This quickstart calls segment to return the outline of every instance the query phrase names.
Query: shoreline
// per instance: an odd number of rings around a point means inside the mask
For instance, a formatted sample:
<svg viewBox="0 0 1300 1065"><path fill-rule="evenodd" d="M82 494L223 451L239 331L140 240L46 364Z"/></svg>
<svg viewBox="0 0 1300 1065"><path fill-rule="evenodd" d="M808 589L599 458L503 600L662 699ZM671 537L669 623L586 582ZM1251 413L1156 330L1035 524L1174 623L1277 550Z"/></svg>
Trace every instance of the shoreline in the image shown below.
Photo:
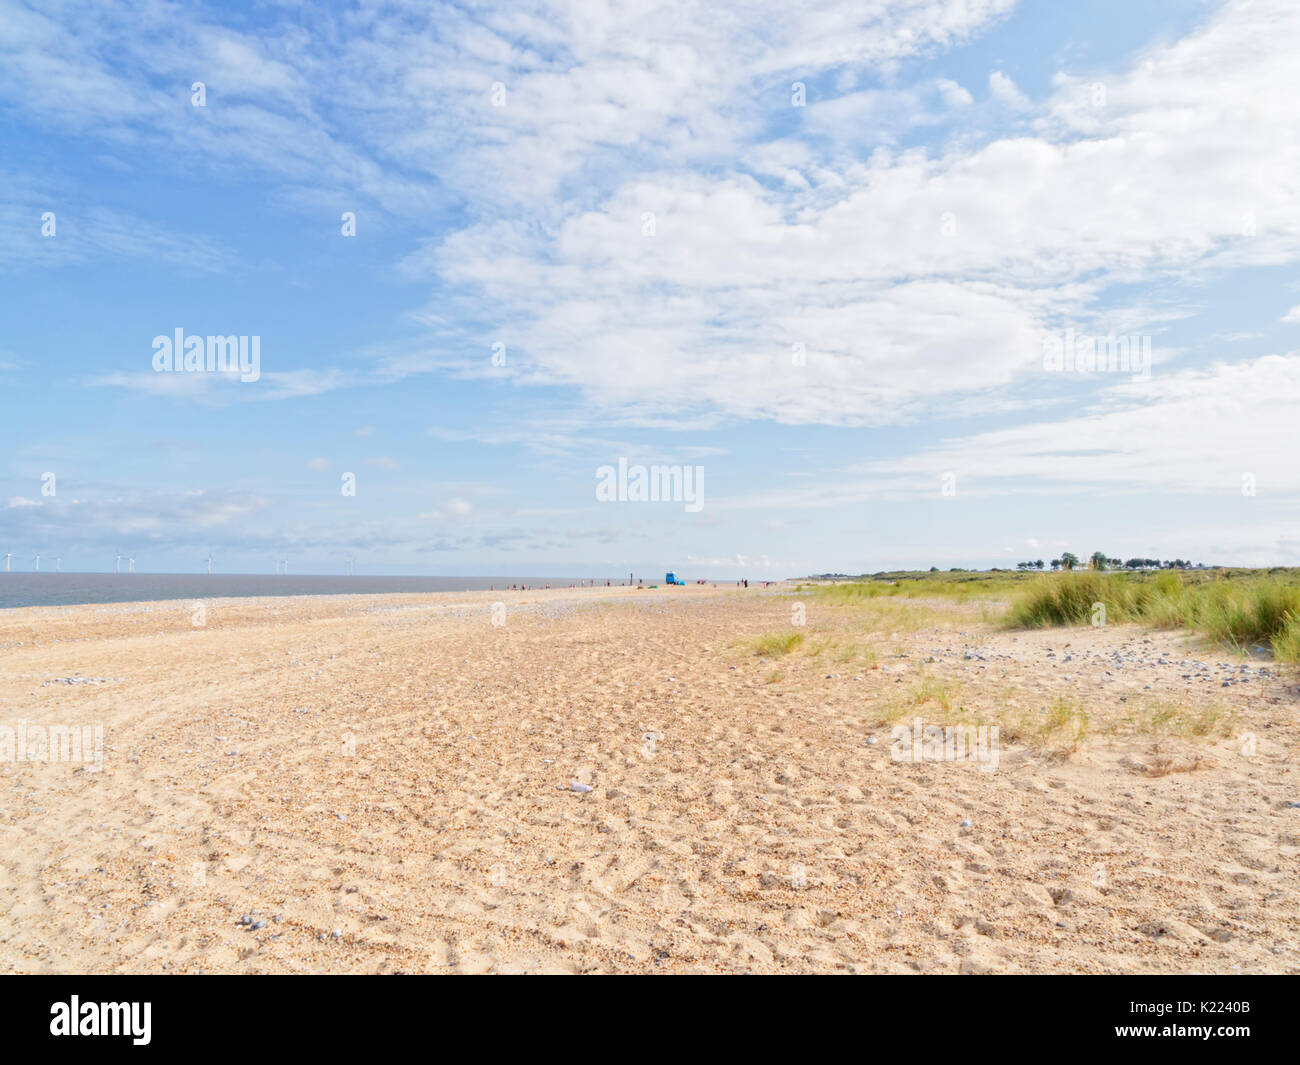
<svg viewBox="0 0 1300 1065"><path fill-rule="evenodd" d="M0 611L40 607L78 607L135 603L225 599L281 599L302 597L463 594L482 591L516 594L508 585L527 585L527 590L585 590L578 582L594 578L468 577L343 577L323 575L273 575L115 574L25 573L0 576ZM625 577L621 583L609 578L596 578L611 584L586 584L585 591L600 587L629 587ZM88 576L101 587L81 589L74 585ZM73 585L71 591L63 593L77 598L58 598L59 586ZM646 579L642 586L648 588L663 581ZM40 595L44 601L22 601Z"/></svg>

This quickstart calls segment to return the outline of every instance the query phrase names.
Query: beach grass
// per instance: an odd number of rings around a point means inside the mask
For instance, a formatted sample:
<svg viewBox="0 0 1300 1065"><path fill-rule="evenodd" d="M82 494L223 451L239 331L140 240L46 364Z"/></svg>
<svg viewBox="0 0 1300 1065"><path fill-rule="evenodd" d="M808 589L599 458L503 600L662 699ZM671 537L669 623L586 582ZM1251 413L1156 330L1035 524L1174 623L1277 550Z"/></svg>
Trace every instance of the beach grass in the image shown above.
<svg viewBox="0 0 1300 1065"><path fill-rule="evenodd" d="M787 654L804 644L805 634L798 632L767 633L753 641L753 654L762 657L778 657Z"/></svg>
<svg viewBox="0 0 1300 1065"><path fill-rule="evenodd" d="M1078 750L1091 729L1091 716L1078 700L1063 696L1057 698L1038 714L1024 714L1006 726L1007 738L1059 756L1066 756Z"/></svg>
<svg viewBox="0 0 1300 1065"><path fill-rule="evenodd" d="M1270 646L1277 661L1300 664L1300 585L1295 578L1264 576L1211 579L1166 571L1149 578L1119 573L1080 572L1051 575L1022 589L1005 616L1004 623L1013 629L1123 622L1138 622L1162 628L1188 628L1243 653L1264 645Z"/></svg>

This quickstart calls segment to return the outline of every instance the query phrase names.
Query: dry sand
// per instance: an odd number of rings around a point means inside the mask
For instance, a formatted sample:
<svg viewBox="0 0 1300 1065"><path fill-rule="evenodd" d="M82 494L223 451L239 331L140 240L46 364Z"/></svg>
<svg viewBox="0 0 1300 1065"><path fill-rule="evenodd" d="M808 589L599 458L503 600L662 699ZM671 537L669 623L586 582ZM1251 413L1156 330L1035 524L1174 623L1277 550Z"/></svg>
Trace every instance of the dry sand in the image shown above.
<svg viewBox="0 0 1300 1065"><path fill-rule="evenodd" d="M1300 971L1298 689L1277 674L1239 673L1240 662L1183 634L1121 628L1001 633L975 607L890 600L860 611L808 602L805 645L774 662L753 654L755 636L791 630L791 600L769 592L689 587L209 601L199 627L190 602L0 611L0 725L102 725L103 765L0 763L0 972L518 972L522 971L1291 972ZM996 771L965 762L902 763L892 759L889 719L1004 723ZM1089 714L1089 735L1076 744L1031 739L1058 696ZM505 625L492 624L492 602L506 602Z"/></svg>

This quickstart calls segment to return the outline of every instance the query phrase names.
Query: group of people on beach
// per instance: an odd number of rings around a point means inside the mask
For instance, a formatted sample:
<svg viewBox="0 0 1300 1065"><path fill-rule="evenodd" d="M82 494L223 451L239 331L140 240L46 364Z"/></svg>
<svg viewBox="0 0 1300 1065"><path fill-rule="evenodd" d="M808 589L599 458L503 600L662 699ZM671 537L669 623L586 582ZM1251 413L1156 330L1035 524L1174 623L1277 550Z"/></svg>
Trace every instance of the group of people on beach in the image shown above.
<svg viewBox="0 0 1300 1065"><path fill-rule="evenodd" d="M523 591L528 589L527 584L511 584L506 590L518 590ZM595 587L599 583L594 579L588 580L582 579L580 586L584 587L588 586ZM608 578L604 584L608 587L612 587L612 582ZM543 585L547 589L551 588L550 582ZM489 591L495 591L495 586L491 585ZM570 588L579 587L569 584ZM533 590L537 590L535 586Z"/></svg>
<svg viewBox="0 0 1300 1065"><path fill-rule="evenodd" d="M570 588L578 587L597 586L599 582L595 579L581 579L579 586L569 585ZM524 584L511 584L506 590L517 590L524 591L528 590L528 586ZM748 588L748 579L737 580L737 587ZM635 584L640 585L644 584L644 579L637 579ZM612 583L608 578L605 582L605 586L612 587ZM764 581L762 587L767 588L771 582ZM547 582L544 587L549 590L552 586ZM630 575L627 585L632 585L632 579ZM494 585L489 590L495 591ZM696 583L705 583L703 580Z"/></svg>

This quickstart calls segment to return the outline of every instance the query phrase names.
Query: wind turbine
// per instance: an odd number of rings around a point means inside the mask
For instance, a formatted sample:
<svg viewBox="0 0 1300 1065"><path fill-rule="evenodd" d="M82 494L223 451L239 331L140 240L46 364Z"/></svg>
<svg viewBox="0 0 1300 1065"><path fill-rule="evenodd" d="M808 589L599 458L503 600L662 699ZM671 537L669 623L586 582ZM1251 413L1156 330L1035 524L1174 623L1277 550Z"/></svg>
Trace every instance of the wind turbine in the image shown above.
<svg viewBox="0 0 1300 1065"><path fill-rule="evenodd" d="M283 572L285 576L289 576L289 571L288 567L289 561L286 556L284 559L280 560L284 567ZM277 570L278 573L278 567Z"/></svg>
<svg viewBox="0 0 1300 1065"><path fill-rule="evenodd" d="M132 557L128 557L128 566L129 564L128 573L130 574L134 574L134 569L135 559Z"/></svg>
<svg viewBox="0 0 1300 1065"><path fill-rule="evenodd" d="M353 576L353 571L354 559L349 557L348 564L348 575L349 577Z"/></svg>
<svg viewBox="0 0 1300 1065"><path fill-rule="evenodd" d="M212 569L212 558L209 552L209 555L206 560L207 568L207 575L211 577Z"/></svg>
<svg viewBox="0 0 1300 1065"><path fill-rule="evenodd" d="M56 572L60 572L61 556L56 556Z"/></svg>
<svg viewBox="0 0 1300 1065"><path fill-rule="evenodd" d="M120 575L120 563L123 556L118 553L115 559L115 574Z"/></svg>
<svg viewBox="0 0 1300 1065"><path fill-rule="evenodd" d="M34 572L39 572L39 567L40 555L36 554L34 557L35 564L35 568Z"/></svg>
<svg viewBox="0 0 1300 1065"><path fill-rule="evenodd" d="M10 560L14 557L12 553L6 553L6 572L10 572Z"/></svg>

